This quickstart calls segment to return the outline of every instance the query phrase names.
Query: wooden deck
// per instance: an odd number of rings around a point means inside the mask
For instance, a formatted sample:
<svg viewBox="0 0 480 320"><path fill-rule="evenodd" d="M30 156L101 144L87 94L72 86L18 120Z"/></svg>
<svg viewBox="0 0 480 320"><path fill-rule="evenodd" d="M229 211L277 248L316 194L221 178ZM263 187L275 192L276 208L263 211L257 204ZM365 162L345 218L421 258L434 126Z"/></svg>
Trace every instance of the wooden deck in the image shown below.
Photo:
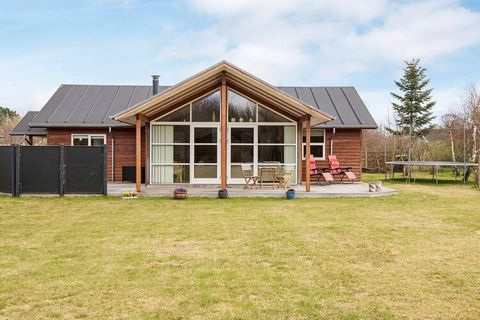
<svg viewBox="0 0 480 320"><path fill-rule="evenodd" d="M305 191L305 186L294 186L297 198L333 198L356 197L370 197L389 196L397 193L394 189L384 188L380 191L376 192L369 192L368 184L361 182L350 184L336 184L324 186L318 185L312 185L310 193ZM171 197L175 189L181 187L187 189L189 197L202 197L217 198L218 186L208 185L150 185L146 187L142 184L142 191L141 196L148 197ZM284 198L286 189L275 189L268 187L246 190L240 185L228 187L229 197L241 198L242 197L265 197ZM135 191L135 184L131 183L108 183L108 195L114 196L118 196L124 191Z"/></svg>

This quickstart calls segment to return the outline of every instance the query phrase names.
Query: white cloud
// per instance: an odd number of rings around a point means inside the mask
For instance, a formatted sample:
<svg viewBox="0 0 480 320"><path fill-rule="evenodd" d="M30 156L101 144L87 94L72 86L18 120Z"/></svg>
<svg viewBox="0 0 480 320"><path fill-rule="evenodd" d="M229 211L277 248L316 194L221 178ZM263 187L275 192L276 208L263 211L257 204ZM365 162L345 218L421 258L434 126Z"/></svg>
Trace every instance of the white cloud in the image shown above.
<svg viewBox="0 0 480 320"><path fill-rule="evenodd" d="M198 59L212 63L225 58L261 77L277 83L291 83L301 81L305 84L318 83L323 80L340 81L350 75L367 70L382 62L401 66L402 60L417 57L436 61L458 51L480 43L480 13L466 9L456 0L402 1L391 0L341 1L333 0L309 1L305 0L265 1L249 0L242 1L188 0L188 6L194 8L195 12L209 17L214 21L204 28L175 30L176 38L161 49L160 58L181 61L194 61Z"/></svg>
<svg viewBox="0 0 480 320"><path fill-rule="evenodd" d="M480 39L480 13L471 11L460 6L457 1L445 0L438 0L434 1L413 2L406 5L392 4L381 25L375 27L365 34L354 33L343 39L343 45L346 49L354 47L361 48L361 50L355 51L354 55L361 59L369 60L374 59L380 59L394 62L400 60L415 57L426 59L436 59L455 52L463 48L479 43Z"/></svg>

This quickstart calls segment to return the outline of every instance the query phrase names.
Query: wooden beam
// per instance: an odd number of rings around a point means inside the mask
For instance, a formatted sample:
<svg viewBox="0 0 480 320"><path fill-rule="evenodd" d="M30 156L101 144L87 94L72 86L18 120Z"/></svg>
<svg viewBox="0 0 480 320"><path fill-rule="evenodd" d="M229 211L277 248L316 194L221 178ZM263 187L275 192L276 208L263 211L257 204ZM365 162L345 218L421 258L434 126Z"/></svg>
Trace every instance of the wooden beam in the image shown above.
<svg viewBox="0 0 480 320"><path fill-rule="evenodd" d="M213 91L221 86L221 83L218 83L213 86L211 86L201 91L197 92L193 95L188 98L189 99L184 99L158 112L157 112L150 117L152 121L168 113L186 105L192 101L197 99L203 96L208 93Z"/></svg>
<svg viewBox="0 0 480 320"><path fill-rule="evenodd" d="M149 117L143 114L138 114L139 117L141 121L145 122L146 123L150 121Z"/></svg>
<svg viewBox="0 0 480 320"><path fill-rule="evenodd" d="M306 167L305 173L306 181L306 192L310 192L310 150L311 130L310 117L307 117L309 118L305 121L306 131L306 157L305 155Z"/></svg>
<svg viewBox="0 0 480 320"><path fill-rule="evenodd" d="M226 189L227 185L227 102L228 104L227 97L227 85L225 76L224 74L222 78L221 91L221 165L221 187Z"/></svg>
<svg viewBox="0 0 480 320"><path fill-rule="evenodd" d="M180 92L173 96L151 106L143 111L143 113L149 116L153 120L152 114L156 113L159 105L163 105L163 108L167 108L174 104L176 104L180 101L189 100L189 101L194 100L193 96L197 95L200 92L202 92L209 88L213 86L220 87L221 83L221 79L218 75L217 77L207 80L196 87L190 88ZM161 93L156 96L159 96L163 93Z"/></svg>
<svg viewBox="0 0 480 320"><path fill-rule="evenodd" d="M151 123L147 122L144 127L145 139L145 185L149 185L150 161L149 147L150 139L150 124Z"/></svg>
<svg viewBox="0 0 480 320"><path fill-rule="evenodd" d="M25 137L25 141L26 141L28 145L33 145L33 136L29 135Z"/></svg>
<svg viewBox="0 0 480 320"><path fill-rule="evenodd" d="M273 103L266 100L261 96L248 91L246 89L236 85L237 84L229 83L229 87L248 98L257 102L262 105L267 107L267 108L271 109L280 114L286 118L291 120L294 121L299 121L297 116L293 114L289 113L277 105L273 104Z"/></svg>
<svg viewBox="0 0 480 320"><path fill-rule="evenodd" d="M305 114L306 115L301 116L298 121L303 123L304 122L308 120L309 120L309 115Z"/></svg>
<svg viewBox="0 0 480 320"><path fill-rule="evenodd" d="M136 164L135 162L136 170L136 190L137 192L141 192L141 120L139 114L138 116L137 114L135 123L136 127Z"/></svg>
<svg viewBox="0 0 480 320"><path fill-rule="evenodd" d="M299 181L297 182L299 186L300 185L302 184L303 176L302 171L303 163L302 165L303 157L303 124L304 123L301 122L297 123L297 127L298 133L297 132L298 140L298 151L299 149L297 162L298 164L298 176L297 174Z"/></svg>

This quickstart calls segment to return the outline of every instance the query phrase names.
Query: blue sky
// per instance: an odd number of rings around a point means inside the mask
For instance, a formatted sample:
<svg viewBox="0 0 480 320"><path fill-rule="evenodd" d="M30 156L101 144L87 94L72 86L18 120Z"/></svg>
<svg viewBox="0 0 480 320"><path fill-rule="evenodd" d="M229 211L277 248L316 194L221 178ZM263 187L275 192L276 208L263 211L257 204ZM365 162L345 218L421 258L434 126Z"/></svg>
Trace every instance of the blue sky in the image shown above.
<svg viewBox="0 0 480 320"><path fill-rule="evenodd" d="M391 110L389 92L395 89L393 81L401 76L404 59L420 58L427 69L437 104L435 112L438 116L451 109L460 109L462 92L470 85L480 85L480 1L435 0L417 1L399 0L320 0L316 1L296 0L249 0L241 1L195 0L149 1L131 0L42 1L0 1L0 104L17 110L22 114L29 110L39 110L61 83L108 84L150 84L150 74L161 74L161 84L173 84L221 60L225 59L274 85L320 86L327 85L351 85L356 87L374 116L380 122L385 122Z"/></svg>

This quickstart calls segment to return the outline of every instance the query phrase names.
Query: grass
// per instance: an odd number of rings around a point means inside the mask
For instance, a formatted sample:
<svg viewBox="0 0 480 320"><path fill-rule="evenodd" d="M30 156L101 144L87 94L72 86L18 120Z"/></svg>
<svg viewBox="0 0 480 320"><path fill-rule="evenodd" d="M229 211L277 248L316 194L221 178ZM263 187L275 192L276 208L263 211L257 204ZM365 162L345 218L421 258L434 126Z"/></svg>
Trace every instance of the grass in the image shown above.
<svg viewBox="0 0 480 320"><path fill-rule="evenodd" d="M468 186L449 184L445 185L384 183L399 189L399 195L387 198L294 200L268 199L191 199L184 201L165 199L146 199L123 201L117 198L86 197L70 198L25 197L21 198L0 197L0 318L15 319L69 318L206 319L474 319L480 318L480 235L479 192ZM379 176L365 176L373 180Z"/></svg>

